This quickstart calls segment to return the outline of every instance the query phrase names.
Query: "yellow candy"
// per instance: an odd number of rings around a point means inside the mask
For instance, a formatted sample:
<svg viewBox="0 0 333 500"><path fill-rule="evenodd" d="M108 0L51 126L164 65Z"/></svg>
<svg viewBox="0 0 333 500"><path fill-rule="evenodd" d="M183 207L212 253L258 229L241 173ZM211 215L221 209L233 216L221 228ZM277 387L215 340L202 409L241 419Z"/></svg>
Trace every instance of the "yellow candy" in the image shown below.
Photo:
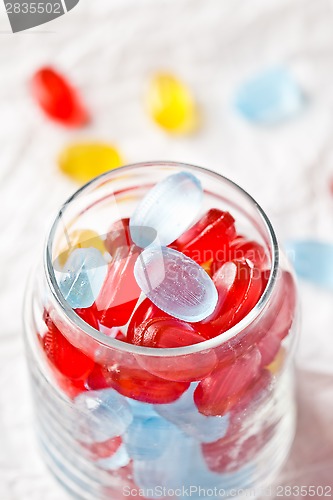
<svg viewBox="0 0 333 500"><path fill-rule="evenodd" d="M113 147L103 143L78 143L67 146L62 152L59 157L59 167L61 171L76 181L83 183L87 182L93 178L109 170L115 169L123 164L122 158L116 149Z"/></svg>
<svg viewBox="0 0 333 500"><path fill-rule="evenodd" d="M281 347L277 354L275 358L266 368L274 375L278 373L282 367L283 364L285 360L285 349L282 347Z"/></svg>
<svg viewBox="0 0 333 500"><path fill-rule="evenodd" d="M208 273L210 277L212 276L211 269L212 264L213 260L212 257L211 259L201 264L201 267Z"/></svg>
<svg viewBox="0 0 333 500"><path fill-rule="evenodd" d="M61 267L65 264L69 256L74 249L79 248L87 248L94 247L104 254L105 250L104 242L98 234L98 233L92 230L86 229L88 230L82 229L84 230L75 230L69 234L67 238L68 242L68 247L62 251L58 257L58 262Z"/></svg>
<svg viewBox="0 0 333 500"><path fill-rule="evenodd" d="M161 127L169 132L183 134L192 132L198 127L198 115L195 103L189 89L180 81L170 74L164 73L158 73L151 79L147 96L147 105L148 111L153 120Z"/></svg>

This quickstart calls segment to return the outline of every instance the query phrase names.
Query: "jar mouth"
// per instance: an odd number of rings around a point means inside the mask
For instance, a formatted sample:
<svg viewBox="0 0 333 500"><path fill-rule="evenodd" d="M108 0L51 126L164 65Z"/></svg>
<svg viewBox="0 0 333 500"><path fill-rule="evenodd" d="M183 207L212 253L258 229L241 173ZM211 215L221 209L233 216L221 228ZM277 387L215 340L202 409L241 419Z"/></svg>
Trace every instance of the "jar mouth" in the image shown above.
<svg viewBox="0 0 333 500"><path fill-rule="evenodd" d="M224 176L205 168L188 164L169 161L152 161L127 165L104 173L88 182L79 189L64 203L51 227L46 243L44 254L44 268L48 285L56 302L66 316L69 322L99 343L116 350L134 354L158 357L174 357L203 352L222 345L229 341L252 323L260 314L268 302L272 294L276 281L279 265L279 249L277 239L273 228L266 214L259 204L242 188L237 184ZM76 200L84 191L105 179L121 173L130 173L142 167L146 168L163 167L179 169L181 167L189 169L194 172L200 172L225 183L238 190L255 209L267 231L272 257L269 278L265 289L256 305L239 323L215 337L193 345L174 348L155 348L132 345L109 337L85 322L68 304L60 290L55 274L52 260L54 239L58 225L68 205Z"/></svg>

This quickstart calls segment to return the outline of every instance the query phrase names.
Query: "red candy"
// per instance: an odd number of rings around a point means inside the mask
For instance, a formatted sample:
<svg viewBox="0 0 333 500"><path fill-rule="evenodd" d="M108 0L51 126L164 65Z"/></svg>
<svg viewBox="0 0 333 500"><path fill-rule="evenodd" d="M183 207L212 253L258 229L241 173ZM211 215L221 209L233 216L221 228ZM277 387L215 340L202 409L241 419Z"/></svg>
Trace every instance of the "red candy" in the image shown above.
<svg viewBox="0 0 333 500"><path fill-rule="evenodd" d="M43 348L49 360L52 364L61 374L70 379L75 380L83 380L93 368L95 362L71 344L61 333L48 316L46 316L46 322L48 329L42 340Z"/></svg>
<svg viewBox="0 0 333 500"><path fill-rule="evenodd" d="M194 393L194 400L196 405L201 413L207 416L212 416L223 415L239 402L250 386L255 383L260 373L261 355L258 349L253 350L238 358L232 364L216 368L210 375L200 382Z"/></svg>
<svg viewBox="0 0 333 500"><path fill-rule="evenodd" d="M108 273L98 297L95 302L98 310L98 319L101 324L109 328L117 326L122 326L127 323L136 305L141 292L134 276L134 266L140 251L138 248L133 245L131 247L123 246L118 248L111 262L108 267Z"/></svg>
<svg viewBox="0 0 333 500"><path fill-rule="evenodd" d="M87 308L79 308L75 309L76 314L77 314L87 323L94 328L98 330L99 329L98 325L97 316L97 310L95 304L93 304L93 305Z"/></svg>
<svg viewBox="0 0 333 500"><path fill-rule="evenodd" d="M112 387L124 396L140 401L153 404L164 404L172 402L178 399L189 387L189 382L172 382L158 377L141 368L139 364L132 363L132 366L118 365L116 362L115 365L106 367L95 365L94 371L89 375L88 384L90 389L100 389L108 387Z"/></svg>
<svg viewBox="0 0 333 500"><path fill-rule="evenodd" d="M81 446L89 451L93 460L97 460L110 457L118 450L122 443L122 437L118 436L103 442L96 442L91 444L85 443L81 443Z"/></svg>
<svg viewBox="0 0 333 500"><path fill-rule="evenodd" d="M32 79L31 86L33 95L38 104L49 117L65 125L75 127L85 125L88 120L88 114L81 101L77 92L63 76L50 67L44 67L35 73Z"/></svg>
<svg viewBox="0 0 333 500"><path fill-rule="evenodd" d="M133 243L131 239L129 227L129 219L125 218L117 221L112 224L106 237L105 243L105 247L109 253L114 257L117 251L121 247L125 247L129 248Z"/></svg>
<svg viewBox="0 0 333 500"><path fill-rule="evenodd" d="M212 277L218 291L218 303L213 314L201 322L196 324L199 330L210 337L214 337L225 331L233 326L246 316L258 301L262 293L262 284L261 273L247 261L233 261L223 264L221 267Z"/></svg>
<svg viewBox="0 0 333 500"><path fill-rule="evenodd" d="M185 254L201 265L211 259L216 259L222 262L227 260L229 245L230 241L236 237L236 231L234 223L234 219L229 212L224 212L218 209L211 209L193 226L175 241L172 246Z"/></svg>

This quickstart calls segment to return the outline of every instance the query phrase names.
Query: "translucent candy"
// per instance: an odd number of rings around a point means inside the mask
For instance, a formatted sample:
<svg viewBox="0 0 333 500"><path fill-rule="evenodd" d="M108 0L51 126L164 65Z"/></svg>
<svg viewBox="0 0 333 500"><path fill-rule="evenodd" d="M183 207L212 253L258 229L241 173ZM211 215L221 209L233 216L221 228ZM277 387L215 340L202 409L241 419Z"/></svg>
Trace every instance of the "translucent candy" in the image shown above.
<svg viewBox="0 0 333 500"><path fill-rule="evenodd" d="M178 319L193 322L198 322L210 315L216 307L218 295L214 283L205 271L196 263L181 253L170 248L149 247L142 252L135 264L134 271L135 277L141 289L145 294L157 307Z"/></svg>
<svg viewBox="0 0 333 500"><path fill-rule="evenodd" d="M90 307L94 302L99 293L107 274L107 265L101 253L96 248L77 248L72 252L65 265L59 279L59 287L64 297L72 308L83 308Z"/></svg>
<svg viewBox="0 0 333 500"><path fill-rule="evenodd" d="M288 71L282 68L273 68L262 73L241 85L237 92L235 99L235 108L249 121L261 124L273 124L294 116L304 107L304 98L298 85Z"/></svg>
<svg viewBox="0 0 333 500"><path fill-rule="evenodd" d="M203 191L200 181L192 174L185 172L181 172L167 177L152 188L141 201L134 212L130 220L130 230L133 241L139 246L144 248L152 243L152 231L157 235L159 243L163 246L167 246L180 236L191 224L200 208L203 196Z"/></svg>
<svg viewBox="0 0 333 500"><path fill-rule="evenodd" d="M125 398L112 389L106 389L98 391L90 391L79 395L75 400L75 405L78 410L77 435L80 441L90 443L99 442L103 442L111 438L122 435L131 423L133 419L131 408Z"/></svg>
<svg viewBox="0 0 333 500"><path fill-rule="evenodd" d="M128 465L130 461L130 457L129 456L126 448L124 444L122 444L112 456L98 459L96 462L99 467L105 470L110 470L112 471L117 470Z"/></svg>
<svg viewBox="0 0 333 500"><path fill-rule="evenodd" d="M68 248L62 250L59 255L57 259L57 263L61 268L67 260L71 252L77 248L88 248L92 247L97 249L103 254L105 250L104 242L98 234L98 233L92 230L88 229L73 230L67 237L68 243Z"/></svg>
<svg viewBox="0 0 333 500"><path fill-rule="evenodd" d="M47 332L41 340L42 346L51 364L66 378L62 382L67 384L66 380L67 378L71 380L84 380L94 366L94 361L92 360L82 352L71 344L62 334L52 321L48 314L44 313L45 321L48 328ZM81 390L85 390L83 386Z"/></svg>
<svg viewBox="0 0 333 500"><path fill-rule="evenodd" d="M110 145L102 143L95 143L82 143L72 144L66 147L61 153L58 160L58 164L61 171L67 175L76 182L83 183L87 182L93 178L110 170L120 167L124 163L119 153L116 148Z"/></svg>
<svg viewBox="0 0 333 500"><path fill-rule="evenodd" d="M125 247L130 248L133 243L130 233L129 226L129 220L130 219L126 218L115 221L111 226L107 234L105 242L105 246L110 255L114 257L120 247Z"/></svg>
<svg viewBox="0 0 333 500"><path fill-rule="evenodd" d="M229 415L213 417L202 415L198 410L194 402L193 395L198 384L193 383L187 391L174 403L166 405L156 405L156 411L163 417L173 423L185 433L199 441L207 443L215 441L225 436L229 425Z"/></svg>
<svg viewBox="0 0 333 500"><path fill-rule="evenodd" d="M70 127L78 127L86 124L89 118L88 114L81 101L79 94L63 76L50 67L44 67L37 71L32 78L31 86L31 90L34 98L38 104L42 109L50 118Z"/></svg>
<svg viewBox="0 0 333 500"><path fill-rule="evenodd" d="M176 240L172 246L200 264L202 264L212 259L224 262L228 260L229 252L229 243L236 237L235 220L228 212L224 212L218 209L211 209L196 223Z"/></svg>
<svg viewBox="0 0 333 500"><path fill-rule="evenodd" d="M239 400L246 391L249 386L255 382L260 373L261 357L259 350L254 348L246 354L238 358L229 365L219 367L207 377L200 382L194 393L194 401L200 412L204 415L210 416L225 415Z"/></svg>
<svg viewBox="0 0 333 500"><path fill-rule="evenodd" d="M197 110L193 99L188 88L179 80L170 74L164 73L157 73L151 80L148 90L147 97L147 108L150 115L155 122L165 130L171 133L184 134L195 131L198 126L199 119Z"/></svg>
<svg viewBox="0 0 333 500"><path fill-rule="evenodd" d="M172 424L157 415L156 417L146 418L135 418L127 430L124 436L124 441L127 450L130 456L133 460L143 460L148 461L156 459L163 454L165 449L168 445L169 437L169 432L172 432Z"/></svg>
<svg viewBox="0 0 333 500"><path fill-rule="evenodd" d="M133 414L136 419L147 419L155 417L158 417L158 414L155 409L155 406L152 404L141 402L130 398L126 398L131 408Z"/></svg>
<svg viewBox="0 0 333 500"><path fill-rule="evenodd" d="M225 331L233 326L246 316L258 301L262 293L262 282L260 272L247 261L231 261L226 263L214 274L213 279L218 292L218 301L217 306L213 314L198 324L197 329L211 338Z"/></svg>
<svg viewBox="0 0 333 500"><path fill-rule="evenodd" d="M129 247L125 246L118 247L108 267L107 276L96 300L96 306L98 310L98 319L101 324L109 328L126 325L132 313L139 298L141 291L134 277L134 266L140 252L138 248L133 245Z"/></svg>
<svg viewBox="0 0 333 500"><path fill-rule="evenodd" d="M298 276L319 286L332 290L333 288L333 245L329 243L313 240L291 240L285 245L287 252L287 254L293 265Z"/></svg>

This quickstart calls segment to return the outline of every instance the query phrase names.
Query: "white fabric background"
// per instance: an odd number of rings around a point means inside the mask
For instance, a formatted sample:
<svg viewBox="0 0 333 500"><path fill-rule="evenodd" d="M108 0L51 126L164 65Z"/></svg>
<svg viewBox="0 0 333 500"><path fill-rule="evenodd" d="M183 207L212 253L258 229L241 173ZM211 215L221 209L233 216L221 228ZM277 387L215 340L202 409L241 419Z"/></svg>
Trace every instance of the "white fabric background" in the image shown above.
<svg viewBox="0 0 333 500"><path fill-rule="evenodd" d="M12 36L2 2L0 6L0 273L1 328L0 333L0 500L64 500L67 496L48 473L38 454L33 433L33 421L22 340L21 307L27 274L38 258L47 229L58 207L77 187L56 171L55 156L65 143L78 138L105 139L119 146L127 162L162 159L192 162L218 171L238 182L258 200L270 216L281 239L310 236L333 240L333 200L327 184L333 172L333 1L327 0L118 0L81 1L71 13L37 29ZM303 328L297 355L298 374L299 424L295 445L290 459L278 483L290 485L333 485L333 318L332 295L302 283ZM285 124L267 129L250 125L233 113L230 103L235 86L245 78L267 66L281 63L288 65L308 96L308 104L299 117ZM167 69L177 74L190 85L202 109L204 124L199 134L191 138L170 138L154 127L144 113L142 95L148 75L156 69ZM30 100L27 83L32 72L44 63L52 63L69 75L82 90L94 117L93 124L83 131L67 131L45 120Z"/></svg>

